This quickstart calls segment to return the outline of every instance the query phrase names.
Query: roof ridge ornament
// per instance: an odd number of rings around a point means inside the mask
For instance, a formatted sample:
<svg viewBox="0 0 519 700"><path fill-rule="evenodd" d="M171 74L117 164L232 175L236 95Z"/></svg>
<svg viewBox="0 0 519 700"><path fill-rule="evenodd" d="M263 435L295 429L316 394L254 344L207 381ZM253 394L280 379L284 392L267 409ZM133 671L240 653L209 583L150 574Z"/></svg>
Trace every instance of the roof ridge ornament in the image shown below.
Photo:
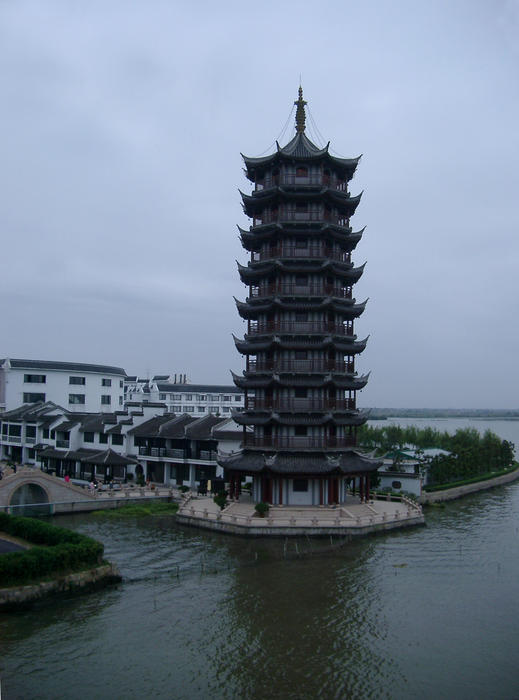
<svg viewBox="0 0 519 700"><path fill-rule="evenodd" d="M304 133L305 129L305 123L306 119L305 110L305 106L307 103L303 98L303 90L301 86L299 86L299 92L298 90L299 98L293 103L297 106L295 119L296 123L296 133Z"/></svg>

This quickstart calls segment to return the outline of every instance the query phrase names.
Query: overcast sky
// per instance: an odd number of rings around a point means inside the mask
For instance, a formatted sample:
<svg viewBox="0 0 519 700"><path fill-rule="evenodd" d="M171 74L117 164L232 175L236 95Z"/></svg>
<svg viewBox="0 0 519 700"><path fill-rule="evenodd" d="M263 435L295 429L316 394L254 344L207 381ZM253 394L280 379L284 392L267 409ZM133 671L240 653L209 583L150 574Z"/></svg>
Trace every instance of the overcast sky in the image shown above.
<svg viewBox="0 0 519 700"><path fill-rule="evenodd" d="M364 154L350 190L365 193L352 221L355 229L368 228L354 255L357 264L369 261L355 297L370 300L356 328L360 337L370 334L369 346L358 363L359 372L372 371L370 382L359 398L362 406L459 407L518 407L519 139L519 3L511 0L427 0L290 2L120 1L0 0L0 287L1 293L0 356L116 364L131 374L186 373L192 382L230 383L229 368L240 372L244 365L230 334L244 334L232 297L246 297L234 263L248 260L238 241L236 224L247 227L237 188L250 192L239 154L261 155L280 135L297 96L299 76L319 133L309 125L308 135L321 146L321 136L344 158ZM295 133L292 119L281 140L284 145Z"/></svg>

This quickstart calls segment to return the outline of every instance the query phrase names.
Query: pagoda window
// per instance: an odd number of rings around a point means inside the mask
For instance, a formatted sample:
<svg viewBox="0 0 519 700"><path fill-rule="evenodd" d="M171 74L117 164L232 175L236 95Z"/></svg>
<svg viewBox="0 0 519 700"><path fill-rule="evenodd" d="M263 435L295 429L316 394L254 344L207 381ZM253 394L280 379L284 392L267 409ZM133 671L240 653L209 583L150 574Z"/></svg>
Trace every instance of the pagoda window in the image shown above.
<svg viewBox="0 0 519 700"><path fill-rule="evenodd" d="M295 247L299 249L306 249L308 246L308 240L306 239L298 239L300 240L296 240Z"/></svg>
<svg viewBox="0 0 519 700"><path fill-rule="evenodd" d="M308 167L299 166L297 167L296 168L296 177L307 177L308 175Z"/></svg>
<svg viewBox="0 0 519 700"><path fill-rule="evenodd" d="M303 287L308 285L308 276L306 275L296 275L295 278L295 285Z"/></svg>
<svg viewBox="0 0 519 700"><path fill-rule="evenodd" d="M294 391L294 394L295 398L307 398L308 392L307 388L301 387L296 387Z"/></svg>
<svg viewBox="0 0 519 700"><path fill-rule="evenodd" d="M308 357L308 352L306 351L297 350L296 352L295 350L295 359L298 360L306 360Z"/></svg>
<svg viewBox="0 0 519 700"><path fill-rule="evenodd" d="M302 437L303 436L307 436L307 428L308 427L299 425L294 427L294 435Z"/></svg>
<svg viewBox="0 0 519 700"><path fill-rule="evenodd" d="M306 322L308 319L308 313L306 312L295 312L295 321L298 322Z"/></svg>

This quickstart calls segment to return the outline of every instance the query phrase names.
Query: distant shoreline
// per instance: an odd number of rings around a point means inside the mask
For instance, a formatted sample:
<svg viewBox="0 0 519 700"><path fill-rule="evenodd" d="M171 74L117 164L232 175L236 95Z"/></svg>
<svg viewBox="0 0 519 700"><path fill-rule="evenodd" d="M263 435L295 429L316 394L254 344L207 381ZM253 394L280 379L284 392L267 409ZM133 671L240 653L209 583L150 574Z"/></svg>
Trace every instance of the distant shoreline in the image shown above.
<svg viewBox="0 0 519 700"><path fill-rule="evenodd" d="M465 418L496 420L519 420L519 409L440 409L386 408L371 408L367 410L369 414L369 420L383 420L389 418Z"/></svg>

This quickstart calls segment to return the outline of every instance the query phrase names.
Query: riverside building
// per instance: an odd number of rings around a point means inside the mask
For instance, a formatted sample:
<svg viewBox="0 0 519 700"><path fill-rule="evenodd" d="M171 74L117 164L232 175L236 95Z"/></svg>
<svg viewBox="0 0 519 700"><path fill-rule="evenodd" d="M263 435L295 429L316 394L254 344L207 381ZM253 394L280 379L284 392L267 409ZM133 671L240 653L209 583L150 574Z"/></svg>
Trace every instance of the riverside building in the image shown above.
<svg viewBox="0 0 519 700"><path fill-rule="evenodd" d="M357 489L362 501L369 499L369 475L381 464L356 451L356 428L368 419L357 407L356 392L367 384L368 376L358 374L355 361L366 345L366 339L358 339L353 328L356 320L363 312L366 302L357 303L352 291L365 266L355 266L351 258L364 230L354 232L349 224L362 195L351 196L348 187L360 158L347 159L331 156L328 146L319 149L305 134L305 103L300 87L296 113L296 133L290 142L269 156L254 158L244 156L246 178L252 183L252 194L241 193L245 214L253 220L249 230L240 229L241 244L251 257L247 265L239 265L239 275L249 291L245 302L237 301L238 313L248 324L244 339L235 338L236 349L246 357L243 376L233 375L236 386L245 392L244 411L233 411L233 419L244 428L242 451L220 461L230 482L231 496L239 496L242 476L253 475L253 498L274 504L297 505L328 505L345 502L347 486ZM248 425L254 432L245 432Z"/></svg>
<svg viewBox="0 0 519 700"><path fill-rule="evenodd" d="M0 360L0 412L12 410L24 404L54 402L72 412L108 412L120 409L124 402L124 381L127 375L124 369L111 366L70 362L6 358Z"/></svg>

